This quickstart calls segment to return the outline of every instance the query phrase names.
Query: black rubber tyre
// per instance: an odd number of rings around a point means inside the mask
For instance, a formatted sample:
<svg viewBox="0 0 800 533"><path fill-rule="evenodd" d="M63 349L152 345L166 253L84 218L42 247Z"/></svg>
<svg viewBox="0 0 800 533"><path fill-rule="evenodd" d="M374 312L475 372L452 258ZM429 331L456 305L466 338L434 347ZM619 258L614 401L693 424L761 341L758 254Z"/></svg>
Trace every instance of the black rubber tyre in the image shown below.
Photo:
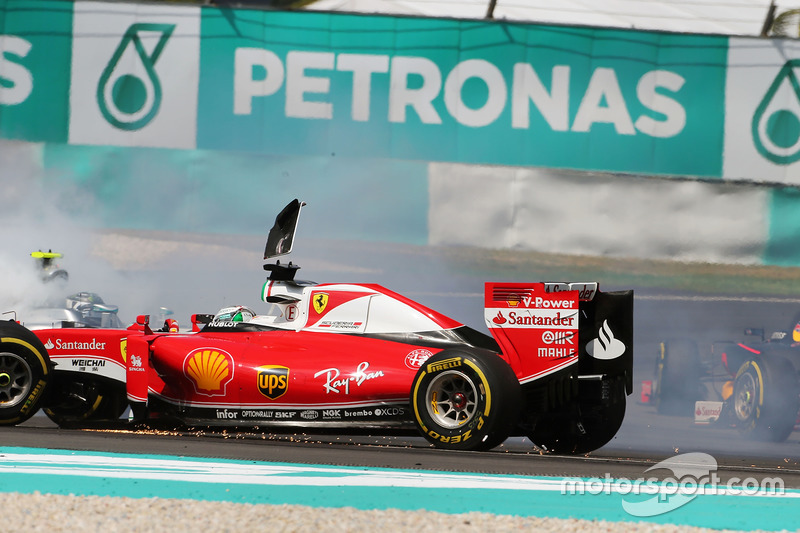
<svg viewBox="0 0 800 533"><path fill-rule="evenodd" d="M46 350L35 334L13 321L0 322L0 425L14 425L25 421L37 412L44 397L51 374L51 364Z"/></svg>
<svg viewBox="0 0 800 533"><path fill-rule="evenodd" d="M798 416L798 381L797 372L789 361L780 356L767 356L765 357L753 357L742 365L736 375L732 397L733 415L738 428L743 434L756 439L777 442L785 441L792 432Z"/></svg>
<svg viewBox="0 0 800 533"><path fill-rule="evenodd" d="M655 395L657 411L661 414L690 416L693 412L695 401L699 400L701 365L696 343L682 338L660 343L659 350L656 361L655 380Z"/></svg>
<svg viewBox="0 0 800 533"><path fill-rule="evenodd" d="M520 403L520 385L509 365L497 355L489 352L469 353L459 350L445 350L427 360L413 380L410 398L418 430L430 442L439 448L465 450L488 450L502 443L509 435L518 419Z"/></svg>
<svg viewBox="0 0 800 533"><path fill-rule="evenodd" d="M52 384L48 405L44 410L45 414L54 422L61 427L75 428L88 426L97 421L115 421L122 415L128 405L124 386L97 381L57 381Z"/></svg>
<svg viewBox="0 0 800 533"><path fill-rule="evenodd" d="M581 401L568 412L562 412L543 415L537 422L533 430L528 436L533 443L551 453L566 455L586 454L607 444L617 433L623 422L626 410L625 383L621 380L612 384L612 403L602 404L598 401Z"/></svg>

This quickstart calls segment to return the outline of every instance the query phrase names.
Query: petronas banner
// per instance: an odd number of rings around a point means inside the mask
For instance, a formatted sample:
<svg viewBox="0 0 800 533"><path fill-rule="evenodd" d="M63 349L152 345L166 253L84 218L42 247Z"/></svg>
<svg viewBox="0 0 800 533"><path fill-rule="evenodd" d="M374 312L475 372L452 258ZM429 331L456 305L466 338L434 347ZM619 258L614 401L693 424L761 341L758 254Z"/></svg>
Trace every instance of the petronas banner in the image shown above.
<svg viewBox="0 0 800 533"><path fill-rule="evenodd" d="M5 138L68 144L200 149L281 155L362 157L580 169L645 174L744 179L786 183L800 183L800 46L784 41L483 21L224 9L194 6L24 0L0 0L0 135Z"/></svg>
<svg viewBox="0 0 800 533"><path fill-rule="evenodd" d="M725 125L724 173L726 177L800 184L800 85L800 43L790 40L777 41L748 39L730 39L729 44L726 96L728 104Z"/></svg>
<svg viewBox="0 0 800 533"><path fill-rule="evenodd" d="M200 67L200 9L192 7L76 2L74 17L69 139L70 144L102 144L180 148L195 148L198 111L198 75Z"/></svg>
<svg viewBox="0 0 800 533"><path fill-rule="evenodd" d="M198 147L295 153L309 152L424 160L713 176L720 175L723 133L726 39L587 28L540 26L492 22L245 11L234 16L210 9L202 17L200 93L197 139Z"/></svg>
<svg viewBox="0 0 800 533"><path fill-rule="evenodd" d="M0 0L0 135L4 138L54 142L66 142L68 130L73 3L67 2L28 0L10 1Z"/></svg>

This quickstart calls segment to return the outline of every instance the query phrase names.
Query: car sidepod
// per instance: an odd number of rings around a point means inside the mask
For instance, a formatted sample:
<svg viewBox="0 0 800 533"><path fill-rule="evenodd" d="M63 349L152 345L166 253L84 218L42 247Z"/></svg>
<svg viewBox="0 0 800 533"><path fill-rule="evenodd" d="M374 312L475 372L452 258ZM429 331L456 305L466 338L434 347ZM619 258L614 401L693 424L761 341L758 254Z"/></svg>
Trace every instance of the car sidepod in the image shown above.
<svg viewBox="0 0 800 533"><path fill-rule="evenodd" d="M195 335L158 335L146 349L150 354L148 409L151 416L171 416L191 424L269 426L412 428L409 404L409 384L426 359L442 351L442 347L413 344L365 336L334 333L272 329L243 324L224 332L205 331ZM138 394L128 394L140 400L145 388L139 385Z"/></svg>

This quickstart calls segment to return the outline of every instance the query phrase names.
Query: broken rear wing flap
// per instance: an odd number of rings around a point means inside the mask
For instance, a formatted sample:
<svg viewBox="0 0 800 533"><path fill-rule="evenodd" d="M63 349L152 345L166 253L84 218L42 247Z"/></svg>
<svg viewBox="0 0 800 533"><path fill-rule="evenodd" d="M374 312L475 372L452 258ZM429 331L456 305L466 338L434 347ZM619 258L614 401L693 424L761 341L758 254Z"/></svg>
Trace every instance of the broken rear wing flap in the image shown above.
<svg viewBox="0 0 800 533"><path fill-rule="evenodd" d="M266 260L289 254L292 250L300 212L305 203L295 199L288 203L277 216L273 227L270 229L265 247L264 260Z"/></svg>

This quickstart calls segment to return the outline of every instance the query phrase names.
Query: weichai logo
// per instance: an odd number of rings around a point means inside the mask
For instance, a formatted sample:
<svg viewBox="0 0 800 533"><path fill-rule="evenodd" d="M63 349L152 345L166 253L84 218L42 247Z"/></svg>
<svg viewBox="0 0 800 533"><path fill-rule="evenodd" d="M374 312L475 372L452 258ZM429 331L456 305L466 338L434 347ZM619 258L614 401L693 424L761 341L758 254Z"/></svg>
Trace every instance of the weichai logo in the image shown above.
<svg viewBox="0 0 800 533"><path fill-rule="evenodd" d="M794 59L786 62L775 77L755 111L752 121L751 130L755 147L761 156L776 164L787 165L800 160L800 84L796 70L800 67L800 59Z"/></svg>
<svg viewBox="0 0 800 533"><path fill-rule="evenodd" d="M98 106L106 121L117 128L128 131L138 130L149 124L158 113L162 100L162 86L154 67L175 29L175 24L137 23L129 26L99 78L96 94ZM155 45L148 51L143 43L143 35L148 39L157 38Z"/></svg>
<svg viewBox="0 0 800 533"><path fill-rule="evenodd" d="M290 369L286 367L277 365L265 365L258 368L257 383L259 391L269 399L274 400L284 395L288 389L288 381Z"/></svg>

